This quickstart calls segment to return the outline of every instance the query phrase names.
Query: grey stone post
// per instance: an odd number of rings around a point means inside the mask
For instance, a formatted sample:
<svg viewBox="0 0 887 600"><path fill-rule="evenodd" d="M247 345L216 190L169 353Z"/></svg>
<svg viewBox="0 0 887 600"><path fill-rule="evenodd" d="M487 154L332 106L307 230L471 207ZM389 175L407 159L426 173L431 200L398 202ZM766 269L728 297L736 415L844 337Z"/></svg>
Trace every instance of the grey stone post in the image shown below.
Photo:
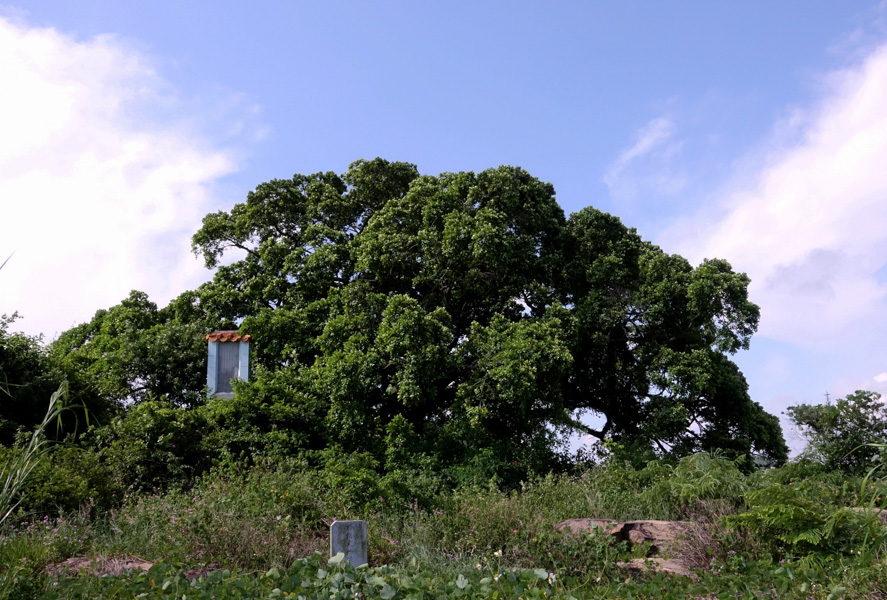
<svg viewBox="0 0 887 600"><path fill-rule="evenodd" d="M354 568L368 563L368 546L367 527L365 522L361 520L335 521L330 527L330 556L332 557L341 552L345 555L344 559L349 561Z"/></svg>

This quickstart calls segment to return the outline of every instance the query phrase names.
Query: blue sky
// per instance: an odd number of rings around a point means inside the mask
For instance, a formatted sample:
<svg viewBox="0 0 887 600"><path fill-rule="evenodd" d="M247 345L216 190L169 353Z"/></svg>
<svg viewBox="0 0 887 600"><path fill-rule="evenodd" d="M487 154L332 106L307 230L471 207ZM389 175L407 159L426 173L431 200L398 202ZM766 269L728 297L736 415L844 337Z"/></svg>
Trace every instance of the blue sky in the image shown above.
<svg viewBox="0 0 887 600"><path fill-rule="evenodd" d="M107 1L4 3L0 0L0 205L6 226L0 242L0 258L16 253L1 273L0 312L21 311L20 329L52 337L140 288L161 304L210 276L189 252L189 238L208 211L229 208L262 180L327 170L343 172L354 159L379 157L415 163L425 174L517 164L556 187L558 200L568 213L590 205L615 213L644 237L697 263L704 257L723 257L753 278L752 296L763 308L763 321L750 350L737 357L757 401L776 414L795 402L814 403L861 388L887 392L887 114L887 2L672 3L484 2L113 2Z"/></svg>

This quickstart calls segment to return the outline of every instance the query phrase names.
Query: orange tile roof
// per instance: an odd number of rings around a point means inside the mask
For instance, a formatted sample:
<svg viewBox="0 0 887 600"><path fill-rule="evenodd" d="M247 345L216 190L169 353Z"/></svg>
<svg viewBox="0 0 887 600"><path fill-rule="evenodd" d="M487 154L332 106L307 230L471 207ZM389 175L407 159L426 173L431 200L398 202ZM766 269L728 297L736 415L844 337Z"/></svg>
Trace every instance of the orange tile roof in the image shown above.
<svg viewBox="0 0 887 600"><path fill-rule="evenodd" d="M206 340L209 341L231 342L244 341L249 341L253 338L249 335L238 335L237 330L220 330L206 335Z"/></svg>

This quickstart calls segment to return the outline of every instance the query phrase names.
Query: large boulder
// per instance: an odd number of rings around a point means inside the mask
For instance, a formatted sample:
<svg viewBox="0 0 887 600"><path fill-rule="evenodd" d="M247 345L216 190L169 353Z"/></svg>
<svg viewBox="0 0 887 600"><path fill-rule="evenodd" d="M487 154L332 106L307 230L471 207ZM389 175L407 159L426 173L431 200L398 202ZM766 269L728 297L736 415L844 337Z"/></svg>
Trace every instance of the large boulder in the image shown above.
<svg viewBox="0 0 887 600"><path fill-rule="evenodd" d="M683 521L643 520L629 521L621 521L602 519L587 518L585 519L571 519L555 525L555 529L562 531L569 530L576 532L599 529L612 536L618 541L626 541L631 546L650 543L650 555L668 552L673 548L677 539L685 530L687 523Z"/></svg>

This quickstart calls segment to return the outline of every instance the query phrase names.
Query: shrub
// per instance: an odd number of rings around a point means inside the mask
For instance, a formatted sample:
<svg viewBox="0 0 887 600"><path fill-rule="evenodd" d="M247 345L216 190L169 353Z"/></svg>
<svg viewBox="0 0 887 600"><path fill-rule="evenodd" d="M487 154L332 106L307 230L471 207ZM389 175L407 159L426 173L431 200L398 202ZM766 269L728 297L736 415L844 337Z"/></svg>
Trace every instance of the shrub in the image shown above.
<svg viewBox="0 0 887 600"><path fill-rule="evenodd" d="M86 436L87 443L96 451L111 473L115 485L130 491L148 491L178 486L187 486L210 466L212 457L204 448L201 443L207 428L206 418L200 410L190 410L171 407L158 401L144 401L105 426L91 429Z"/></svg>
<svg viewBox="0 0 887 600"><path fill-rule="evenodd" d="M814 481L800 481L787 484L775 484L751 491L745 496L749 508L746 512L724 518L726 524L756 535L775 556L792 555L847 556L852 555L873 544L878 547L885 539L884 528L876 517L840 504L841 490L822 482Z"/></svg>
<svg viewBox="0 0 887 600"><path fill-rule="evenodd" d="M114 553L135 553L150 558L209 561L214 560L235 568L266 568L272 565L289 565L294 560L324 546L325 538L321 534L325 526L321 518L323 505L315 502L319 494L311 487L309 478L293 469L273 471L255 467L238 474L215 468L187 493L173 491L160 495L131 496L120 509L111 513L108 525L114 534L103 542L106 551Z"/></svg>
<svg viewBox="0 0 887 600"><path fill-rule="evenodd" d="M748 488L746 478L734 461L710 453L697 453L681 459L673 469L667 465L652 463L646 468L655 471L655 482L642 493L653 503L660 502L671 507L676 514L686 515L698 502L719 500L728 505L736 505ZM668 470L667 476L660 471L664 468Z"/></svg>
<svg viewBox="0 0 887 600"><path fill-rule="evenodd" d="M808 441L807 454L823 465L826 471L839 470L846 473L862 475L873 465L881 460L883 445L887 440L887 412L880 400L880 393L866 391L858 391L838 399L835 404L807 405L803 404L787 408L787 413Z"/></svg>
<svg viewBox="0 0 887 600"><path fill-rule="evenodd" d="M30 514L43 515L74 514L87 505L99 511L104 511L118 505L123 496L123 490L116 484L109 469L101 460L97 452L72 445L60 445L53 448L39 460L22 490L22 509ZM11 451L0 448L0 456Z"/></svg>

